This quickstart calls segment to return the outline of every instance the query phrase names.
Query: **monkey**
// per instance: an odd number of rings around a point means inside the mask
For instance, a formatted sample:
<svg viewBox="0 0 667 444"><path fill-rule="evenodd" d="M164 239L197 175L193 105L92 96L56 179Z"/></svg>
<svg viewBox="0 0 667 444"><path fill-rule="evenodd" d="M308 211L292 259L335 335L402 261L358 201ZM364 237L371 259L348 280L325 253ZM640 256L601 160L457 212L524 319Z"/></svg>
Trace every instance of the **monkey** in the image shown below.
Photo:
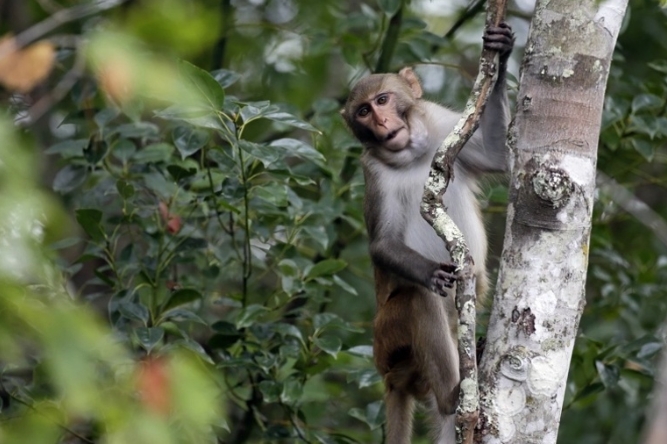
<svg viewBox="0 0 667 444"><path fill-rule="evenodd" d="M460 114L423 98L420 80L411 68L404 68L397 74L372 74L360 80L352 89L341 113L347 125L364 148L361 160L365 181L364 216L369 238L369 252L374 268L376 303L373 340L374 362L385 383L386 444L410 444L415 400L428 404L435 443L450 444L455 442L454 416L458 402L459 382L459 361L456 336L457 320L453 294L457 273L443 241L420 214L420 202L435 152L459 120ZM499 52L498 76L478 129L460 152L453 166L454 176L443 198L446 211L463 233L473 258L479 296L487 292L488 280L485 271L487 239L476 195L479 191L477 180L482 173L504 172L507 168L505 143L509 118L509 110L505 79L508 59L513 47L514 36L508 24L488 28L483 37L484 48Z"/></svg>

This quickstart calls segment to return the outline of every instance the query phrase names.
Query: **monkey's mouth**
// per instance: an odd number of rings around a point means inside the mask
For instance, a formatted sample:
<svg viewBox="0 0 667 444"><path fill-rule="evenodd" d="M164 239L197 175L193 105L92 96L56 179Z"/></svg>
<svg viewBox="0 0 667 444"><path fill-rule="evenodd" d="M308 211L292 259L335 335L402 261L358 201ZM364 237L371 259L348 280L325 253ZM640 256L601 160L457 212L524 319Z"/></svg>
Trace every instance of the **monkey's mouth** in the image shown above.
<svg viewBox="0 0 667 444"><path fill-rule="evenodd" d="M400 127L400 128L394 130L387 134L385 141L389 141L395 138L398 133L404 129L405 129L404 127Z"/></svg>

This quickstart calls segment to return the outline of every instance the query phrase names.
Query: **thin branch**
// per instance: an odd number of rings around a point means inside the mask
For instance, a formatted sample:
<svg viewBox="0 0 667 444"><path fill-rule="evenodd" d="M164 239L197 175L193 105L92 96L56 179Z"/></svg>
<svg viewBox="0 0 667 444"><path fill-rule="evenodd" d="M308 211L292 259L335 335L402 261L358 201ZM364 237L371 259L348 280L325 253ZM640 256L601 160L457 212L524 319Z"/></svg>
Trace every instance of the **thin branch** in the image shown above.
<svg viewBox="0 0 667 444"><path fill-rule="evenodd" d="M219 69L224 67L230 31L234 20L234 9L231 4L231 0L221 0L220 6L221 12L221 30L219 38L213 50L212 65L212 69Z"/></svg>
<svg viewBox="0 0 667 444"><path fill-rule="evenodd" d="M481 56L479 73L463 114L451 134L443 141L434 158L422 201L421 208L423 217L432 225L440 237L444 240L451 257L461 271L457 284L456 305L459 317L458 342L460 381L459 405L456 418L457 442L471 444L474 438L474 432L479 416L479 396L478 392L475 333L476 311L475 277L472 271L473 261L462 233L446 213L442 203L442 198L452 177L452 169L454 161L460 151L479 125L479 121L489 96L495 87L499 57L498 52L484 49ZM490 0L488 4L486 26L498 26L505 16L507 0Z"/></svg>
<svg viewBox="0 0 667 444"><path fill-rule="evenodd" d="M667 247L667 222L657 213L644 202L627 189L599 170L596 177L596 185L600 191L607 195L624 210L633 216L646 227L651 230L656 237Z"/></svg>
<svg viewBox="0 0 667 444"><path fill-rule="evenodd" d="M63 9L63 7L52 0L37 0L37 3L41 6L44 11L50 14L56 13L58 11Z"/></svg>
<svg viewBox="0 0 667 444"><path fill-rule="evenodd" d="M399 9L392 17L383 41L380 54L374 72L377 73L383 73L388 71L391 65L391 61L395 51L399 36L402 24L402 19L406 1L402 0Z"/></svg>
<svg viewBox="0 0 667 444"><path fill-rule="evenodd" d="M21 126L28 126L36 122L48 112L53 106L59 102L69 93L76 83L83 75L85 68L85 61L84 52L78 47L73 66L62 78L49 94L44 95L34 104L30 108L25 116L17 120L17 124Z"/></svg>
<svg viewBox="0 0 667 444"><path fill-rule="evenodd" d="M462 25L463 25L468 21L473 18L483 10L486 0L476 0L473 4L468 7L459 17L445 34L443 37L446 39L451 39Z"/></svg>
<svg viewBox="0 0 667 444"><path fill-rule="evenodd" d="M84 4L75 6L71 8L60 10L41 22L34 25L16 36L15 41L16 45L4 51L14 50L19 49L41 38L50 32L62 25L115 7L123 3L128 0L98 0L90 4ZM0 55L1 58L5 55L3 51Z"/></svg>

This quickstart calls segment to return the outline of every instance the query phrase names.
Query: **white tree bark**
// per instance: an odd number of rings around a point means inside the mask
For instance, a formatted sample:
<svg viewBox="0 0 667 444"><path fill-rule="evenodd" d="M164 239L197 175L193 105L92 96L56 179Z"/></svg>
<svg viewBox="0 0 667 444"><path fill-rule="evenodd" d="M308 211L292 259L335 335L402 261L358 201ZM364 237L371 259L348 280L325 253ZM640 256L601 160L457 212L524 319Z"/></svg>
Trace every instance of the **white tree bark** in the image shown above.
<svg viewBox="0 0 667 444"><path fill-rule="evenodd" d="M663 444L667 443L667 349L663 349L661 363L653 391L654 398L647 413L648 419L645 431L644 444ZM667 338L667 331L663 335L663 344Z"/></svg>
<svg viewBox="0 0 667 444"><path fill-rule="evenodd" d="M531 443L548 444L556 441L571 354L585 300L584 294L593 203L597 150L604 94L612 54L628 0L613 0L600 3L594 0L538 0L523 61L516 117L509 134L511 177L507 224L498 282L489 327L486 346L480 367L481 414L479 435L484 443Z"/></svg>

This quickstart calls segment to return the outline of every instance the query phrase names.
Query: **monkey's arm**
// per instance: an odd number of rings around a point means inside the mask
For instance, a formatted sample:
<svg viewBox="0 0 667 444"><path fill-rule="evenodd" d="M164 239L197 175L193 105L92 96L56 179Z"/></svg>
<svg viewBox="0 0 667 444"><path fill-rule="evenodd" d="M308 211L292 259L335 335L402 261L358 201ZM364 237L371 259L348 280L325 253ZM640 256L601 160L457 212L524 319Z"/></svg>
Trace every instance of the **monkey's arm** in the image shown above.
<svg viewBox="0 0 667 444"><path fill-rule="evenodd" d="M455 265L450 263L440 263L426 257L406 244L404 239L405 221L400 211L388 214L387 210L388 202L375 192L372 181L367 184L366 199L366 220L370 242L369 249L371 258L375 266L413 283L420 285L443 296L449 295L445 289L452 287L457 277Z"/></svg>
<svg viewBox="0 0 667 444"><path fill-rule="evenodd" d="M507 62L513 47L514 37L510 27L502 22L499 27L491 27L484 36L484 48L500 52L498 71L498 77L493 91L489 98L484 112L480 120L480 126L461 152L459 157L466 168L473 173L477 174L485 172L503 172L507 170L506 149L505 145L510 114L506 88L506 76Z"/></svg>
<svg viewBox="0 0 667 444"><path fill-rule="evenodd" d="M370 254L374 264L381 269L388 271L407 280L423 286L443 296L447 296L446 288L452 288L457 277L456 272L456 265L449 263L439 263L426 258L403 243L390 238L376 240L370 244Z"/></svg>

